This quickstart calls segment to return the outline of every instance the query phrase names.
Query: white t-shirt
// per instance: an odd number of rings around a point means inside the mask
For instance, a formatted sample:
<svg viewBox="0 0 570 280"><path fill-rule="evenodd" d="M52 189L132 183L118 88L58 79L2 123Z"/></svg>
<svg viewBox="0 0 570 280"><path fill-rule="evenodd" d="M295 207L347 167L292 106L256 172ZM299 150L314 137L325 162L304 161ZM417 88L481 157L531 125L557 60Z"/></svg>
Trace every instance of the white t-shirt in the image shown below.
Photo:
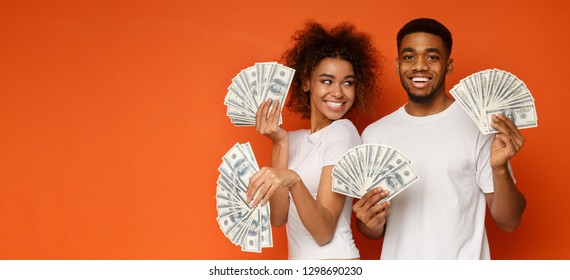
<svg viewBox="0 0 570 280"><path fill-rule="evenodd" d="M386 144L398 150L411 159L413 168L419 175L420 179L392 200L391 212L387 220L381 259L490 259L489 247L485 227L486 200L483 193L490 193L494 191L490 161L490 146L493 135L482 135L475 124L455 101L450 107L440 113L424 117L415 117L408 114L403 107L367 127L363 132L362 137L364 143Z"/></svg>
<svg viewBox="0 0 570 280"><path fill-rule="evenodd" d="M352 122L346 119L341 119L312 134L307 130L294 131L289 133L289 168L297 172L305 185L314 198L316 198L321 175L322 167L336 164L342 155L351 148L362 143L359 134ZM347 198L343 209L338 221L337 228L331 241L323 246L318 245L302 223L291 196L287 224L287 232L289 255L289 259L319 259L342 258L359 258L359 253L354 242L350 225L352 209L352 198Z"/></svg>

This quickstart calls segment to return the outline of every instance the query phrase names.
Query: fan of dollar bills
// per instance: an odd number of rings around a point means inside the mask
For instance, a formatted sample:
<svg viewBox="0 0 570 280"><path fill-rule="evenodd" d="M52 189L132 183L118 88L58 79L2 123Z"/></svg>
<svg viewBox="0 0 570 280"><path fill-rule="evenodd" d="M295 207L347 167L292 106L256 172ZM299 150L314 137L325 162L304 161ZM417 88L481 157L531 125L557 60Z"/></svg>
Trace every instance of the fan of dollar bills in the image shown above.
<svg viewBox="0 0 570 280"><path fill-rule="evenodd" d="M363 144L354 147L346 152L335 166L332 173L333 181L332 190L338 193L357 198L361 198L366 192L375 187L380 187L389 191L391 194L379 202L390 200L415 182L419 180L419 177L411 166L412 161L397 150L387 145L371 144Z"/></svg>
<svg viewBox="0 0 570 280"><path fill-rule="evenodd" d="M260 104L267 99L278 100L281 106L286 99L294 74L295 70L275 62L260 62L243 70L233 78L223 103L227 106L227 115L235 126L254 126L256 122L256 113ZM280 117L279 124L283 123Z"/></svg>
<svg viewBox="0 0 570 280"><path fill-rule="evenodd" d="M534 99L525 84L513 74L499 69L488 69L473 74L464 78L450 90L451 94L479 127L480 130L483 134L496 133L497 131L489 125L493 114L500 113L508 117L520 129L533 127L537 127L537 116L535 108Z"/></svg>
<svg viewBox="0 0 570 280"><path fill-rule="evenodd" d="M244 144L237 143L222 157L222 163L218 169L220 172L217 183L216 204L218 213L217 220L220 227L224 234L235 244L241 246L242 251L255 252L261 252L263 247L273 247L272 231L270 220L270 212L269 203L254 208L246 202L246 192L250 177L259 169L251 147L249 142Z"/></svg>

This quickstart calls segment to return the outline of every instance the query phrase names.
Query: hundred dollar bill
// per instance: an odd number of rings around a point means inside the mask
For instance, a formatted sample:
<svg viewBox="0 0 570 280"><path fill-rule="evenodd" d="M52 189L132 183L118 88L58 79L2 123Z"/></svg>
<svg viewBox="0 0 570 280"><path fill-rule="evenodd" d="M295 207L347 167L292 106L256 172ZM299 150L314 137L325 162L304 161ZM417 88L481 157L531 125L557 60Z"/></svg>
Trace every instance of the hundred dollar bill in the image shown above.
<svg viewBox="0 0 570 280"><path fill-rule="evenodd" d="M535 109L534 104L526 106L498 109L491 110L487 111L487 122L491 124L492 115L499 113L504 115L507 117L520 129L528 128L537 126L537 118ZM487 134L490 133L495 133L498 131L489 125L489 130Z"/></svg>
<svg viewBox="0 0 570 280"><path fill-rule="evenodd" d="M219 225L222 230L222 232L228 236L236 227L240 227L240 224L241 226L243 220L246 219L251 211L245 212L241 211L237 211L230 214L226 215L222 217L217 217L217 220Z"/></svg>
<svg viewBox="0 0 570 280"><path fill-rule="evenodd" d="M455 99L467 113L472 120L478 125L481 121L480 113L480 109L476 105L476 103L472 100L472 96L468 93L466 89L462 84L455 85L450 91L451 94Z"/></svg>
<svg viewBox="0 0 570 280"><path fill-rule="evenodd" d="M245 123L252 123L252 125L255 125L255 121L251 121L256 119L255 118L255 114L254 116L250 111L236 108L228 105L227 110L227 116L231 118L232 123L240 122Z"/></svg>
<svg viewBox="0 0 570 280"><path fill-rule="evenodd" d="M255 64L257 75L257 84L259 92L260 93L262 94L262 100L266 100L264 93L270 76L273 69L277 64L276 62L259 62Z"/></svg>
<svg viewBox="0 0 570 280"><path fill-rule="evenodd" d="M228 90L232 93L230 94L235 96L226 97L225 100L227 102L231 99L232 101L236 101L239 100L237 103L244 106L243 109L252 111L256 111L257 106L256 108L254 101L253 103L253 100L249 95L247 91L243 91L245 90L244 85L243 85L239 82L240 80L234 77L233 81L228 88ZM235 104L229 103L230 105L234 105Z"/></svg>
<svg viewBox="0 0 570 280"><path fill-rule="evenodd" d="M332 190L338 193L340 193L350 197L359 198L363 196L364 194L362 191L363 187L358 187L360 186L355 185L355 183L348 183L343 175L335 174L334 173L333 179L333 183Z"/></svg>
<svg viewBox="0 0 570 280"><path fill-rule="evenodd" d="M256 114L260 105L268 99L279 101L281 111L292 81L295 70L275 62L259 62L251 66L244 69L237 75L233 78L226 95L224 99L224 105L228 106L227 115L235 126L254 126L256 123ZM280 114L279 119L279 124L282 124L282 119ZM271 107L276 103L272 103Z"/></svg>
<svg viewBox="0 0 570 280"><path fill-rule="evenodd" d="M281 109L287 97L289 89L290 88L295 70L291 68L278 64L273 67L271 72L267 80L267 84L263 90L263 100L267 100L270 99L274 101L279 101L279 105ZM276 103L272 102L269 110L271 110ZM281 115L279 118L279 124L283 123Z"/></svg>
<svg viewBox="0 0 570 280"><path fill-rule="evenodd" d="M250 177L259 169L253 150L249 142L244 144L236 143L222 158L222 162L218 169L220 173L217 183L216 195L217 221L222 231L231 242L241 247L242 251L253 252L261 252L261 248L273 246L272 230L271 228L269 203L254 208L246 202L247 198L246 193Z"/></svg>
<svg viewBox="0 0 570 280"><path fill-rule="evenodd" d="M512 115L513 122L520 128L537 127L537 120L534 99L526 85L512 73L497 69L488 69L471 75L460 80L459 84L455 85L450 91L451 94L455 99L479 127L481 133L486 134L496 132L490 125L490 116L497 112L505 112L506 115Z"/></svg>
<svg viewBox="0 0 570 280"><path fill-rule="evenodd" d="M238 110L242 110L249 114L255 116L256 111L252 110L252 107L242 95L236 91L237 89L233 86L232 85L229 89L227 94L224 100L224 104L229 107L230 106Z"/></svg>
<svg viewBox="0 0 570 280"><path fill-rule="evenodd" d="M251 162L249 160L242 150L240 144L236 143L222 158L223 162L228 166L234 175L246 186L249 184L249 180L252 175L257 171L256 166Z"/></svg>
<svg viewBox="0 0 570 280"><path fill-rule="evenodd" d="M393 148L385 145L369 144L361 144L347 151L333 168L332 173L332 190L350 197L360 198L367 192L375 187L388 187L393 185L387 185L398 181L392 181L398 179L402 182L402 186L397 188L404 189L418 180L419 176L415 173L411 167L411 160L401 153ZM395 184L390 190L393 192L397 187Z"/></svg>
<svg viewBox="0 0 570 280"><path fill-rule="evenodd" d="M257 161L253 152L250 142L247 142L241 145L241 146L245 156L246 156L253 165L255 170L259 170L260 169L257 163Z"/></svg>
<svg viewBox="0 0 570 280"><path fill-rule="evenodd" d="M268 201L263 207L262 206L260 211L261 217L260 215L261 223L261 243L262 247L272 247L273 245L272 230L270 219L270 206Z"/></svg>
<svg viewBox="0 0 570 280"><path fill-rule="evenodd" d="M387 158L382 165L376 168L377 172L376 171L370 179L371 182L370 185L374 185L378 183L382 177L386 174L399 166L403 163L412 163L409 159L402 154L395 150L391 149Z"/></svg>
<svg viewBox="0 0 570 280"><path fill-rule="evenodd" d="M244 234L242 249L242 251L253 252L261 252L261 212L258 206L253 212L252 217L243 234Z"/></svg>
<svg viewBox="0 0 570 280"><path fill-rule="evenodd" d="M281 105L286 98L286 97L291 84L295 70L286 66L277 64L275 65L267 79L267 83L264 89L263 94L263 100L271 99L274 100L279 100Z"/></svg>
<svg viewBox="0 0 570 280"><path fill-rule="evenodd" d="M243 246L243 243L245 235L244 233L249 225L252 218L254 212L253 210L248 212L247 212L244 217L242 217L240 221L236 223L226 235L233 243L239 246ZM219 218L217 219L225 219L223 218L217 217Z"/></svg>
<svg viewBox="0 0 570 280"><path fill-rule="evenodd" d="M262 101L262 98L260 90L258 86L258 74L256 70L256 66L252 66L242 70L240 77L245 85L247 85L248 90L250 95L251 95L253 100L255 103L255 108L259 107L259 105Z"/></svg>
<svg viewBox="0 0 570 280"><path fill-rule="evenodd" d="M337 163L333 169L333 175L338 175L339 178L350 184L357 184L358 186L362 186L358 171L346 153Z"/></svg>
<svg viewBox="0 0 570 280"><path fill-rule="evenodd" d="M382 178L378 184L382 188L389 191L390 193L386 198L382 199L379 203L390 200L417 181L420 179L416 172L412 169L411 165L406 162L395 169L388 173Z"/></svg>
<svg viewBox="0 0 570 280"><path fill-rule="evenodd" d="M219 199L228 198L234 202L235 206L243 207L248 208L252 208L246 202L247 197L246 196L246 189L238 184L236 184L235 179L232 178L232 174L227 175L221 174L220 175L217 182L218 186L217 190L220 196Z"/></svg>

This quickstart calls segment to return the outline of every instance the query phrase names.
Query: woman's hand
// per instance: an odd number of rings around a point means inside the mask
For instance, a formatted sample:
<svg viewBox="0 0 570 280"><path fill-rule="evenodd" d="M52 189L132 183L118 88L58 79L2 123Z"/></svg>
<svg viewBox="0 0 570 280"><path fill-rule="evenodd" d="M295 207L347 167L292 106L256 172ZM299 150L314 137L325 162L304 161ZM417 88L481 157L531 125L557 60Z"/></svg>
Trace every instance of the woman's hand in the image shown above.
<svg viewBox="0 0 570 280"><path fill-rule="evenodd" d="M278 100L272 101L274 100L269 99L261 103L256 114L256 131L272 140L274 144L276 143L287 140L287 132L279 126L280 112L280 105Z"/></svg>
<svg viewBox="0 0 570 280"><path fill-rule="evenodd" d="M283 168L263 167L251 177L249 183L247 191L247 203L251 203L252 207L256 207L258 205L264 205L278 189L289 188L301 181L300 176L292 170Z"/></svg>

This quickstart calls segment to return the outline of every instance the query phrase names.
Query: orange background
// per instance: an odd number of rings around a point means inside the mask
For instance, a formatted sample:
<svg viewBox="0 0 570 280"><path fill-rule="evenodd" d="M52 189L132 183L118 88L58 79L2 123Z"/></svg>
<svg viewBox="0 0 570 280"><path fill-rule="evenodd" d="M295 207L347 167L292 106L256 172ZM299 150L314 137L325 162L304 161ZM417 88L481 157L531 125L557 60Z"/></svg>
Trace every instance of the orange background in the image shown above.
<svg viewBox="0 0 570 280"><path fill-rule="evenodd" d="M250 127L236 128L227 119L223 100L232 78L241 70L257 62L276 60L289 44L290 35L309 17L331 25L347 20L370 34L385 57L386 68L382 76L384 94L376 106L378 114L355 123L360 130L373 120L394 110L407 101L394 70L396 31L414 17L434 17L451 28L454 39L455 72L448 78L448 89L469 74L489 68L499 68L512 72L525 82L536 100L539 128L521 130L527 142L512 162L519 187L529 203L520 228L513 234L501 232L492 222L488 223L492 257L496 259L570 259L569 187L568 105L567 88L570 43L568 34L570 7L567 1L438 1L330 1L289 0L285 1L37 1L3 0L0 6L0 259L287 259L285 228L274 228L274 247L265 249L261 254L243 253L223 235L216 221L215 190L221 158L235 142L251 142L260 166L269 164L270 142ZM364 259L377 259L380 251L380 241L368 241L355 232L357 244ZM284 113L285 129L295 129L308 125L297 116Z"/></svg>

